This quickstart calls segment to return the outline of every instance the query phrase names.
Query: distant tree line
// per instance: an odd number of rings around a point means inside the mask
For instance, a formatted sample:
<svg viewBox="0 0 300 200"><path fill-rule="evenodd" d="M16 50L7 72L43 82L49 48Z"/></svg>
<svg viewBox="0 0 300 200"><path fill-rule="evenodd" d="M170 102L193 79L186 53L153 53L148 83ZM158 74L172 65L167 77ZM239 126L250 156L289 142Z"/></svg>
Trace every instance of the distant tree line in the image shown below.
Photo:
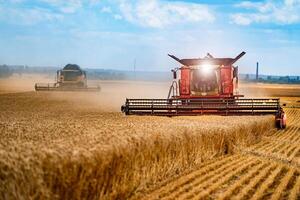
<svg viewBox="0 0 300 200"><path fill-rule="evenodd" d="M13 74L13 70L10 69L9 66L5 65L0 65L0 78L7 78L11 76Z"/></svg>
<svg viewBox="0 0 300 200"><path fill-rule="evenodd" d="M7 78L14 74L16 74L20 76L22 76L22 74L43 74L51 76L55 76L57 70L61 69L62 68L54 67L31 67L24 65L0 65L0 78ZM127 73L128 72L115 70L95 69L83 69L87 71L88 80L89 79L112 80L125 80L128 78Z"/></svg>
<svg viewBox="0 0 300 200"><path fill-rule="evenodd" d="M126 76L124 72L111 70L92 69L91 69L87 69L87 75L88 79L92 79L107 80L125 80L126 78Z"/></svg>
<svg viewBox="0 0 300 200"><path fill-rule="evenodd" d="M269 83L273 83L290 84L300 84L300 76L278 76L264 75L260 75L258 76L258 80L256 80L255 75L251 74L247 74L245 75L241 75L243 76L239 78L247 82L252 82Z"/></svg>
<svg viewBox="0 0 300 200"><path fill-rule="evenodd" d="M87 71L87 76L89 80L97 79L98 80L129 80L152 81L171 81L172 77L170 72L153 72L149 71L147 72L143 71L139 71L133 72L134 71L116 70L107 69L87 68L88 69L82 68ZM44 74L48 76L55 76L57 70L62 69L58 67L31 67L24 65L0 65L0 78L5 78L9 77L14 74L18 74L20 76L23 74ZM300 76L279 76L263 75L259 75L257 81L255 74L240 74L238 79L248 82L276 83L296 84L300 84Z"/></svg>

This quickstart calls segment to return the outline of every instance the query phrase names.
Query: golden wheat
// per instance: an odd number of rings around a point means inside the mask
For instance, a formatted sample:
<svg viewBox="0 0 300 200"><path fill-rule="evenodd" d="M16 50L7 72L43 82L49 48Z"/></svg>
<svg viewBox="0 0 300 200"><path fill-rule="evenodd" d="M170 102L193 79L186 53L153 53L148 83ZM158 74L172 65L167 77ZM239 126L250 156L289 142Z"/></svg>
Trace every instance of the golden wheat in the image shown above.
<svg viewBox="0 0 300 200"><path fill-rule="evenodd" d="M267 164L266 163L262 163L260 164L248 171L246 175L241 177L242 178L238 181L235 181L234 184L230 185L227 189L219 198L220 200L224 199L228 199L236 193L240 188L241 187L247 183L254 177L257 176L260 171L265 168Z"/></svg>
<svg viewBox="0 0 300 200"><path fill-rule="evenodd" d="M290 193L290 194L289 198L293 200L299 199L300 191L300 176L298 173L298 176L295 182L296 182L293 187Z"/></svg>
<svg viewBox="0 0 300 200"><path fill-rule="evenodd" d="M104 83L102 94L56 93L32 93L0 94L0 199L126 199L131 197L139 199L149 192L145 199L204 198L219 199L248 199L252 197L265 198L270 197L286 199L299 199L300 181L299 169L300 163L299 109L300 105L299 97L283 97L282 102L287 104L288 126L287 130L273 131L273 117L264 116L254 117L230 117L212 116L190 117L148 117L124 116L118 112L125 97L139 94L143 97L156 97L167 91L158 84L146 83L139 87L134 83ZM272 94L300 96L296 87L272 85L241 86L246 92L264 96ZM14 79L14 91L24 90ZM32 90L32 83L25 85L26 90ZM11 82L4 82L4 86L11 86ZM145 88L153 88L152 93L150 90L145 93ZM0 79L0 93L3 83ZM128 93L128 88L135 92Z"/></svg>
<svg viewBox="0 0 300 200"><path fill-rule="evenodd" d="M1 94L0 99L0 175L1 179L0 188L0 197L6 199L32 198L51 199L80 199L84 198L95 199L108 199L127 198L138 192L142 192L152 185L200 165L205 161L234 151L237 147L241 148L255 143L261 139L266 130L273 130L273 116L245 117L229 117L213 116L191 117L150 117L124 116L117 112L107 112L105 106L101 105L83 102L82 97L73 101L72 94L60 94L68 96L64 98L54 94L27 92L15 94ZM95 94L89 97L94 98Z"/></svg>
<svg viewBox="0 0 300 200"><path fill-rule="evenodd" d="M280 183L281 184L277 187L272 196L271 199L275 200L280 199L284 190L286 190L286 188L288 184L294 175L295 171L295 169L290 169L286 175L285 176Z"/></svg>
<svg viewBox="0 0 300 200"><path fill-rule="evenodd" d="M172 180L168 183L163 185L158 189L148 194L145 199L300 199L300 157L299 122L298 122L300 111L299 109L291 109L287 108L286 110L289 117L288 126L287 130L279 130L275 133L266 134L259 143L246 147L237 148L235 154L231 156L218 159L213 165L210 161L205 167L205 163L198 169L180 177Z"/></svg>

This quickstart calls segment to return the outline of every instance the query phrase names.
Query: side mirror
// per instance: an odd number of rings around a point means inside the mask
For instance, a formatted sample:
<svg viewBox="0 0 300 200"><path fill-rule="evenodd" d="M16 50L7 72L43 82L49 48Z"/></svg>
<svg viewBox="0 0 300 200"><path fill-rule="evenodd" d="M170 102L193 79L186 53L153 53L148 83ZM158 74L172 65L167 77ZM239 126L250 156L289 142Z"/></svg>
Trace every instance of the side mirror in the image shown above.
<svg viewBox="0 0 300 200"><path fill-rule="evenodd" d="M234 67L233 74L234 79L236 77L238 77L238 67Z"/></svg>
<svg viewBox="0 0 300 200"><path fill-rule="evenodd" d="M177 79L177 72L174 70L172 70L173 74L173 79Z"/></svg>

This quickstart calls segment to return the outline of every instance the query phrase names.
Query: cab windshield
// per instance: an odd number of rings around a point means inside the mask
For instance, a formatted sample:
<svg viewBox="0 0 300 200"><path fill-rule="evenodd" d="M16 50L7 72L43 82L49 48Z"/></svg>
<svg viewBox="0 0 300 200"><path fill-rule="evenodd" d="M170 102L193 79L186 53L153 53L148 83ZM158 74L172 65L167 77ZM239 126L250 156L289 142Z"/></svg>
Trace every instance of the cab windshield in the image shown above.
<svg viewBox="0 0 300 200"><path fill-rule="evenodd" d="M219 93L218 83L219 77L218 79L218 74L216 69L206 69L201 68L197 69L191 70L191 94L197 96L215 95Z"/></svg>
<svg viewBox="0 0 300 200"><path fill-rule="evenodd" d="M75 71L70 71L64 70L66 71L62 71L62 75L64 76L64 80L67 81L75 81L79 78L78 77L82 75L82 71L76 70L77 71L73 70Z"/></svg>

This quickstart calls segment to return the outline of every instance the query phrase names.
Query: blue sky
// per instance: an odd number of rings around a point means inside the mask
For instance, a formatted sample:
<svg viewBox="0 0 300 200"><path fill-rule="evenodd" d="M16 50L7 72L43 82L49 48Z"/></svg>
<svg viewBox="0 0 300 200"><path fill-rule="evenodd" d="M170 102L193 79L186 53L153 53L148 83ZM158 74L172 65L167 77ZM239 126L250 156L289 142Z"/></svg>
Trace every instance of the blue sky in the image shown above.
<svg viewBox="0 0 300 200"><path fill-rule="evenodd" d="M0 64L24 64L32 66L62 66L68 63L76 63L84 67L93 67L132 70L135 58L138 70L161 71L167 71L178 64L166 56L169 52L181 58L202 57L208 52L217 57L234 57L242 51L247 51L246 55L238 63L241 73L254 73L256 60L260 62L261 73L267 74L290 75L300 75L300 64L297 59L300 58L300 0L263 0L259 1L207 0L200 1L192 0L170 1L162 0L14 0L0 0Z"/></svg>

